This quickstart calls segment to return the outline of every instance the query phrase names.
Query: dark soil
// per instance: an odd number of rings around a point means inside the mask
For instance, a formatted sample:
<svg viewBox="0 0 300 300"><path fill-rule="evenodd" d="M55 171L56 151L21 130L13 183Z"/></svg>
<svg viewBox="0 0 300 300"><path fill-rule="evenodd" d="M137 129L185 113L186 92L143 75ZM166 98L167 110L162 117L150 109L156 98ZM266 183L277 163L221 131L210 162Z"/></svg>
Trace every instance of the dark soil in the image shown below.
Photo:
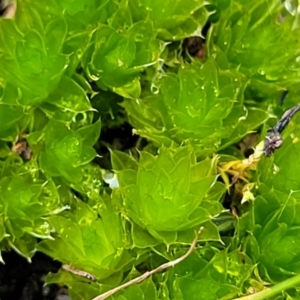
<svg viewBox="0 0 300 300"><path fill-rule="evenodd" d="M43 278L50 272L54 273L58 271L61 265L60 263L52 260L52 259L41 253L36 253L32 259L31 263L13 251L8 253L3 253L3 259L6 265L0 264L0 299L3 300L68 300L67 292L66 288L60 287L56 285L44 286Z"/></svg>

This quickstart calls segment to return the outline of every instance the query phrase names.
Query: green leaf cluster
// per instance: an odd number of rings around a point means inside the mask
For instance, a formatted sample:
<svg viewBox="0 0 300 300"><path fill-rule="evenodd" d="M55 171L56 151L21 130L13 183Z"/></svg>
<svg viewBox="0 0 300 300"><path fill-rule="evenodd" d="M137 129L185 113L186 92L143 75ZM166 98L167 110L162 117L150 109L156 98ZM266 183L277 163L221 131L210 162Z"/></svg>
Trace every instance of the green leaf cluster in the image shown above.
<svg viewBox="0 0 300 300"><path fill-rule="evenodd" d="M205 197L216 181L216 165L214 160L207 159L200 162L196 162L196 155L187 147L180 148L172 153L169 149L164 147L159 150L159 155L154 156L147 152L141 152L140 155L139 163L127 157L121 152L112 152L112 162L114 170L116 170L120 187L118 191L121 195L122 200L127 216L136 224L140 227L147 230L155 237L162 238L165 236L171 238L172 235L176 241L176 231L185 231L192 228L198 227L205 222L209 223L212 217L220 213L223 209L218 202L219 199L208 199Z"/></svg>
<svg viewBox="0 0 300 300"><path fill-rule="evenodd" d="M176 299L232 299L264 290L264 286L271 285L269 299L297 299L299 282L291 286L283 282L300 273L299 220L299 117L295 116L283 134L284 145L270 158L247 155L246 150L256 147L283 111L299 102L299 4L295 1L265 0L179 1L139 0L50 0L45 2L18 1L16 15L11 19L0 18L0 252L15 250L29 261L37 250L80 272L69 272L63 268L56 274L48 274L45 283L67 285L72 299L90 299L184 254L200 226L205 228L192 254L179 264L116 293L109 299ZM114 135L107 140L109 133L130 124L138 139L128 152ZM201 54L194 57L189 53L187 38L200 37L205 40ZM110 163L101 164L103 144L110 150ZM279 295L275 285L279 282L290 289ZM290 91L281 107L279 101L281 92Z"/></svg>

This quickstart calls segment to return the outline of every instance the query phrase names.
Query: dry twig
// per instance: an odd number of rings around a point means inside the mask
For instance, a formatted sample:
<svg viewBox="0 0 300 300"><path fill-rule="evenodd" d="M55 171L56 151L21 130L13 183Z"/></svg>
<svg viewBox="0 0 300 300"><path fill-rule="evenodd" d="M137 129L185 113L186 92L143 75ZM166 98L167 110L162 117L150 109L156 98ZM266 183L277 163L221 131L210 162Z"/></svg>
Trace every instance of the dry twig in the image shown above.
<svg viewBox="0 0 300 300"><path fill-rule="evenodd" d="M163 264L156 268L150 271L145 272L145 273L140 276L129 281L98 296L92 299L93 300L102 300L106 299L117 292L129 286L142 281L154 274L162 271L168 268L173 267L187 258L193 251L197 243L199 237L202 232L203 232L204 228L200 227L190 247L186 253L180 257L176 259Z"/></svg>
<svg viewBox="0 0 300 300"><path fill-rule="evenodd" d="M62 264L62 269L63 269L69 272L74 274L88 279L92 281L96 281L96 277L87 272L77 269L69 265L65 264L63 266Z"/></svg>

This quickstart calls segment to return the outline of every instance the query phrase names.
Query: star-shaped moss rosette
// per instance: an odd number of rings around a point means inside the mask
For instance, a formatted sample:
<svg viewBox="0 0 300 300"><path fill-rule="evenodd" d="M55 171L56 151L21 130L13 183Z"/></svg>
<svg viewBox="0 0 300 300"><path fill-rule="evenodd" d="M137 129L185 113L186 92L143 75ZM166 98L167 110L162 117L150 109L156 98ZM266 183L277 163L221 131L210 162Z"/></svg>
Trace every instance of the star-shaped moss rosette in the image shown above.
<svg viewBox="0 0 300 300"><path fill-rule="evenodd" d="M168 146L173 143L180 145L185 142L190 143L196 147L212 151L224 147L237 141L248 132L254 129L268 118L266 112L260 109L246 109L243 104L243 80L239 72L232 70L221 70L211 59L203 63L195 62L189 65L182 65L177 72L171 71L164 74L157 83L158 93L145 93L145 96L137 100L126 99L123 105L128 113L130 121L134 126L138 134L151 140L157 145L164 145Z"/></svg>
<svg viewBox="0 0 300 300"><path fill-rule="evenodd" d="M140 158L138 162L129 156L116 151L112 151L112 158L113 168L117 174L120 186L116 191L121 197L125 211L125 215L129 217L133 222L141 228L149 232L156 237L163 236L164 232L173 236L178 231L182 231L194 228L206 222L210 222L211 217L223 211L218 199L212 198L205 199L208 192L215 182L217 178L216 169L216 160L208 158L202 161L197 162L195 154L189 147L185 147L173 150L163 147L159 149L158 155L153 155L144 151L140 152Z"/></svg>
<svg viewBox="0 0 300 300"><path fill-rule="evenodd" d="M0 232L1 250L11 248L30 261L36 250L38 240L52 239L51 234L53 230L48 218L51 215L55 215L70 207L61 203L59 192L54 182L50 177L47 181L39 171L35 162L24 163L21 157L16 154L11 154L0 166L1 177L0 184Z"/></svg>
<svg viewBox="0 0 300 300"><path fill-rule="evenodd" d="M53 234L53 239L39 243L38 250L50 256L55 258L65 264L68 264L75 268L86 271L94 276L99 282L115 273L117 282L121 280L119 272L124 268L128 270L125 266L131 265L134 260L134 255L124 248L128 247L122 225L122 220L120 215L115 209L110 198L106 197L106 199L98 198L99 210L93 209L87 204L75 198L72 202L73 213L67 212L57 216L53 216L49 217L49 221L54 229ZM70 274L63 270L49 277L55 278L56 281L62 281L69 282ZM92 289L95 288L99 289L100 283L92 283Z"/></svg>
<svg viewBox="0 0 300 300"><path fill-rule="evenodd" d="M45 126L43 138L44 138L44 146L39 155L39 161L41 168L41 170L45 172L46 176L55 177L60 177L72 185L77 190L85 193L90 191L93 185L92 182L99 182L97 171L93 166L88 164L96 155L95 151L92 147L95 143L100 133L101 124L100 120L92 124L84 126L76 130L72 130L63 124L52 120Z"/></svg>
<svg viewBox="0 0 300 300"><path fill-rule="evenodd" d="M250 87L253 93L259 97L266 98L271 94L283 89L296 82L299 83L300 63L299 57L300 51L298 38L300 30L298 22L295 18L297 7L297 3L293 4L289 2L281 2L276 0L266 1L257 1L253 0L243 3L239 0L235 0L230 3L227 8L221 11L219 20L212 27L207 41L209 57L226 57L231 67L239 67L240 72L247 76L250 80ZM287 50L286 44L290 45Z"/></svg>

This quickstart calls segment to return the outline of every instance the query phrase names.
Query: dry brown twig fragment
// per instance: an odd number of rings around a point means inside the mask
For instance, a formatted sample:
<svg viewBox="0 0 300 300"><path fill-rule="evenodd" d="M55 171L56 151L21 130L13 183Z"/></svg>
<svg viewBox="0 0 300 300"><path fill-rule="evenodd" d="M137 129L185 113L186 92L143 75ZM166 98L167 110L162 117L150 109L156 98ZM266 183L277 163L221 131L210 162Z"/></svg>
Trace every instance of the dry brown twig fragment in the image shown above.
<svg viewBox="0 0 300 300"><path fill-rule="evenodd" d="M15 15L17 7L17 2L15 1L4 0L0 0L0 16L7 19L12 19Z"/></svg>
<svg viewBox="0 0 300 300"><path fill-rule="evenodd" d="M96 281L96 277L87 272L86 272L82 270L77 269L69 265L65 264L63 264L62 266L62 270L63 269L67 271L74 274L88 279L92 281Z"/></svg>
<svg viewBox="0 0 300 300"><path fill-rule="evenodd" d="M136 283L142 282L144 280L154 274L162 271L171 267L173 267L181 262L187 258L193 251L197 244L199 236L201 235L204 229L204 227L200 227L200 228L197 233L188 250L185 254L180 257L176 259L163 264L156 268L150 271L145 272L145 273L140 276L129 281L98 296L92 299L93 300L102 300L106 299L114 294L119 291L127 287Z"/></svg>

